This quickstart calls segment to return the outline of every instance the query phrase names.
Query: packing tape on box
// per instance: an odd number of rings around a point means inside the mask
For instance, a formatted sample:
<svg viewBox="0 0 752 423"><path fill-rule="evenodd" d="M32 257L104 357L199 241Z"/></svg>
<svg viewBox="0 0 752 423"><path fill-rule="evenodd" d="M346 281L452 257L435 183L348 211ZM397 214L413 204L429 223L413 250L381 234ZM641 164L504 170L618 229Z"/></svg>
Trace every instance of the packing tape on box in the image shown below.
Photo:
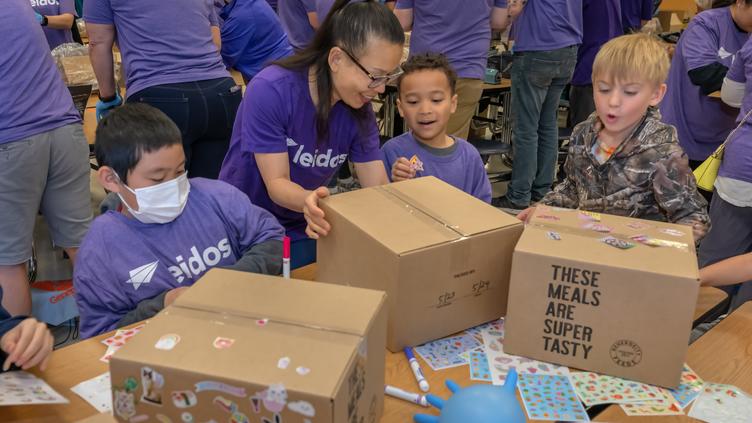
<svg viewBox="0 0 752 423"><path fill-rule="evenodd" d="M584 225L591 225L590 228L581 227L579 228L559 224L543 213L536 213L532 218L533 221L525 224L534 228L561 233L595 239L601 241L607 237L611 237L623 242L630 243L636 243L652 247L668 247L677 249L682 251L689 252L689 245L685 243L681 242L651 237L643 234L639 235L628 235L616 232L609 226L600 222L600 219L589 222L584 221ZM587 216L598 215L593 213L567 209L566 212L577 212ZM608 231L602 230L609 227ZM561 211L566 209L562 209L556 211Z"/></svg>
<svg viewBox="0 0 752 423"><path fill-rule="evenodd" d="M453 224L445 219L429 211L430 208L422 204L416 200L405 195L387 185L375 187L376 191L381 193L393 201L398 200L414 215L419 218L423 216L427 218L422 220L429 222L436 223L445 228L458 235L458 239L453 241L458 241L467 238L467 234L462 229L459 225Z"/></svg>

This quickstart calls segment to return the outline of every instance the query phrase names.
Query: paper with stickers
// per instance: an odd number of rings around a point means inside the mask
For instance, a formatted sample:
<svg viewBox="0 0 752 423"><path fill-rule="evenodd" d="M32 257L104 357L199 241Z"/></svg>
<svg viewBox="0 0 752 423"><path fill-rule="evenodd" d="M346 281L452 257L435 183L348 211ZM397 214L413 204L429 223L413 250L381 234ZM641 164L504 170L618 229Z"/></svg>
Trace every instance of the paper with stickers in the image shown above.
<svg viewBox="0 0 752 423"><path fill-rule="evenodd" d="M487 329L491 330L492 329L499 331L502 335L503 338L504 330L504 320L502 317L501 319L489 322L467 329L465 332L473 336L480 341L482 341L482 331Z"/></svg>
<svg viewBox="0 0 752 423"><path fill-rule="evenodd" d="M468 364L464 359L458 355L464 352L476 348L480 346L480 342L470 335L462 335L433 341L417 347L414 349L434 371Z"/></svg>
<svg viewBox="0 0 752 423"><path fill-rule="evenodd" d="M0 406L44 404L67 403L70 402L58 393L43 380L30 373L23 371L14 371L10 372L0 373Z"/></svg>
<svg viewBox="0 0 752 423"><path fill-rule="evenodd" d="M518 387L529 418L533 420L578 421L589 421L589 417L566 376L531 374L519 374Z"/></svg>
<svg viewBox="0 0 752 423"><path fill-rule="evenodd" d="M679 404L681 408L684 408L697 398L701 392L704 382L686 363L682 372L680 384L677 388L669 391L671 394Z"/></svg>
<svg viewBox="0 0 752 423"><path fill-rule="evenodd" d="M485 381L489 382L493 380L490 371L487 357L484 352L472 351L471 350L469 359L470 379L476 381Z"/></svg>
<svg viewBox="0 0 752 423"><path fill-rule="evenodd" d="M576 372L570 374L570 379L578 395L586 406L590 406L598 404L619 403L617 404L644 402L660 400L662 396L657 387L646 384L610 376L589 372Z"/></svg>
<svg viewBox="0 0 752 423"><path fill-rule="evenodd" d="M566 376L570 373L567 367L557 365L543 362L523 357L506 354L503 348L504 332L493 329L485 329L481 332L492 378L493 385L503 385L506 379L507 374L511 368L515 368L519 374L539 374Z"/></svg>
<svg viewBox="0 0 752 423"><path fill-rule="evenodd" d="M682 407L680 405L674 398L668 390L657 387L655 388L660 397L649 402L643 402L624 404L620 404L620 406L627 416L653 416L676 415L683 415Z"/></svg>
<svg viewBox="0 0 752 423"><path fill-rule="evenodd" d="M143 328L144 324L142 324L129 329L118 329L115 334L101 341L101 343L107 346L107 349L105 353L99 360L108 363L115 352L124 345Z"/></svg>
<svg viewBox="0 0 752 423"><path fill-rule="evenodd" d="M711 383L705 383L700 394L696 399L688 415L693 418L710 423L749 423L752 415L752 398L736 386Z"/></svg>
<svg viewBox="0 0 752 423"><path fill-rule="evenodd" d="M96 377L82 382L70 389L86 401L101 413L106 412L112 413L112 407L111 384L110 373L106 372Z"/></svg>

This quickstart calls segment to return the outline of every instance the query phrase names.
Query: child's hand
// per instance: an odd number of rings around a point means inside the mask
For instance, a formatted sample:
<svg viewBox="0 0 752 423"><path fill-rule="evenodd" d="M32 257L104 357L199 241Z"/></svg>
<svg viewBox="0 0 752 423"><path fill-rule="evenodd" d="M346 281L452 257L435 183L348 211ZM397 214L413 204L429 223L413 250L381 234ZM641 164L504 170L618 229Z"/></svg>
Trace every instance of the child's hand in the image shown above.
<svg viewBox="0 0 752 423"><path fill-rule="evenodd" d="M411 165L408 159L404 157L400 157L393 165L391 171L391 178L393 182L395 182L414 178L416 173L415 169Z"/></svg>
<svg viewBox="0 0 752 423"><path fill-rule="evenodd" d="M184 286L182 287L174 288L167 292L164 298L164 307L166 307L172 304L184 291L188 289L188 287Z"/></svg>
<svg viewBox="0 0 752 423"><path fill-rule="evenodd" d="M318 200L329 196L329 190L325 187L319 187L310 194L305 200L303 210L304 216L307 222L306 233L311 239L317 239L321 236L326 236L331 228L330 224L325 220L324 212L318 206Z"/></svg>
<svg viewBox="0 0 752 423"><path fill-rule="evenodd" d="M520 220L524 222L528 221L527 220L532 214L535 210L535 206L532 206L518 213L516 217Z"/></svg>
<svg viewBox="0 0 752 423"><path fill-rule="evenodd" d="M44 371L49 360L54 344L54 338L48 329L46 324L33 318L27 318L0 338L0 348L9 355L3 364L2 369L5 372L13 364L25 370L40 364L40 369Z"/></svg>

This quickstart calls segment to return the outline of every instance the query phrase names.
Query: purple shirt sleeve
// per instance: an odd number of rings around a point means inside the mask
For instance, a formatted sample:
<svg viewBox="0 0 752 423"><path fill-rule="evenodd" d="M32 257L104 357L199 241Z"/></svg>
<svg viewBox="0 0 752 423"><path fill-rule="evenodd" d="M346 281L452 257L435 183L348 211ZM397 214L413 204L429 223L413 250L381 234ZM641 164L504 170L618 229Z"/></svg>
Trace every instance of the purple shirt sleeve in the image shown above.
<svg viewBox="0 0 752 423"><path fill-rule="evenodd" d="M697 21L696 24L687 29L681 37L687 37L682 40L683 58L687 69L690 70L696 69L719 61L718 58L718 50L720 45L720 41L716 32L707 27L705 23Z"/></svg>
<svg viewBox="0 0 752 423"><path fill-rule="evenodd" d="M109 0L90 0L84 2L83 10L84 20L87 22L98 24L114 24L112 7Z"/></svg>
<svg viewBox="0 0 752 423"><path fill-rule="evenodd" d="M507 0L494 0L494 7L501 8L505 8L509 5L508 4Z"/></svg>
<svg viewBox="0 0 752 423"><path fill-rule="evenodd" d="M209 2L208 5L208 18L210 25L210 26L219 27L219 19L217 13L217 9L213 6L213 2Z"/></svg>
<svg viewBox="0 0 752 423"><path fill-rule="evenodd" d="M747 49L743 47L742 49L738 51L734 60L726 76L730 80L741 83L746 83L745 64L747 57L746 58ZM745 47L750 44L748 41L745 45Z"/></svg>
<svg viewBox="0 0 752 423"><path fill-rule="evenodd" d="M394 163L399 159L399 155L396 150L397 149L391 148L392 144L387 142L382 148L382 161L384 164L387 175L389 180L392 181L391 169Z"/></svg>
<svg viewBox="0 0 752 423"><path fill-rule="evenodd" d="M395 7L395 9L412 9L414 6L414 0L397 0Z"/></svg>
<svg viewBox="0 0 752 423"><path fill-rule="evenodd" d="M366 108L366 115L363 122L355 122L354 124L356 129L354 135L356 137L353 141L350 148L350 159L356 163L363 163L372 161L381 160L381 153L379 149L379 133L374 111L371 105L367 103Z"/></svg>
<svg viewBox="0 0 752 423"><path fill-rule="evenodd" d="M640 18L642 20L647 20L645 21L652 19L653 15L654 0L642 0L642 5L641 9Z"/></svg>
<svg viewBox="0 0 752 423"><path fill-rule="evenodd" d="M314 0L302 0L302 3L304 8L307 13L316 12L316 1Z"/></svg>
<svg viewBox="0 0 752 423"><path fill-rule="evenodd" d="M282 95L270 81L258 77L253 79L247 91L245 101L249 104L241 106L241 112L245 113L240 130L242 144L241 148L243 152L258 153L282 153L288 151L286 143L286 124L290 118Z"/></svg>
<svg viewBox="0 0 752 423"><path fill-rule="evenodd" d="M228 192L220 197L225 200L223 206L219 208L226 216L226 221L229 225L228 233L234 235L237 240L241 256L248 250L255 245L268 240L282 240L285 230L271 213L251 203L247 195L231 185L223 184Z"/></svg>
<svg viewBox="0 0 752 423"><path fill-rule="evenodd" d="M492 190L489 179L485 171L485 167L479 154L475 154L471 162L468 167L470 172L470 178L472 178L472 195L477 198L487 203L491 203L492 197Z"/></svg>
<svg viewBox="0 0 752 423"><path fill-rule="evenodd" d="M65 13L71 14L75 17L78 17L77 13L76 13L74 0L59 0L59 13L62 14L67 14Z"/></svg>

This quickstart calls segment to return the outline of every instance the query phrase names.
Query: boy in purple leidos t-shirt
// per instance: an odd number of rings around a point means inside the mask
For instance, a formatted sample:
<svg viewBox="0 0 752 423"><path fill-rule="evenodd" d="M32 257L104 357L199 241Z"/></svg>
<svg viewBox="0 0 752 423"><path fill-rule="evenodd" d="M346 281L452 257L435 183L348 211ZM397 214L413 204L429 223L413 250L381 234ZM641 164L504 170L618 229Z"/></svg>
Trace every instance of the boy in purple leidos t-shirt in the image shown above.
<svg viewBox="0 0 752 423"><path fill-rule="evenodd" d="M51 50L63 43L73 43L73 38L71 30L75 17L77 17L74 0L30 0L30 3L36 14L36 18L43 28L48 43Z"/></svg>
<svg viewBox="0 0 752 423"><path fill-rule="evenodd" d="M130 104L114 111L101 121L97 130L96 154L100 167L98 174L100 183L108 190L117 194L126 208L120 212L111 211L95 219L81 247L74 275L74 283L81 320L81 336L87 338L153 316L211 268L219 266L245 271L279 275L281 267L283 229L270 213L250 203L247 196L235 188L223 182L200 178L188 180L179 130L164 113L148 105Z"/></svg>
<svg viewBox="0 0 752 423"><path fill-rule="evenodd" d="M483 163L477 150L465 140L447 135L447 127L451 114L457 109L457 96L455 92L457 76L443 55L429 53L411 57L402 67L404 72L398 81L399 97L397 104L400 115L404 117L410 131L388 141L382 148L384 164L393 182L424 176L434 176L486 202L491 202L491 188Z"/></svg>

